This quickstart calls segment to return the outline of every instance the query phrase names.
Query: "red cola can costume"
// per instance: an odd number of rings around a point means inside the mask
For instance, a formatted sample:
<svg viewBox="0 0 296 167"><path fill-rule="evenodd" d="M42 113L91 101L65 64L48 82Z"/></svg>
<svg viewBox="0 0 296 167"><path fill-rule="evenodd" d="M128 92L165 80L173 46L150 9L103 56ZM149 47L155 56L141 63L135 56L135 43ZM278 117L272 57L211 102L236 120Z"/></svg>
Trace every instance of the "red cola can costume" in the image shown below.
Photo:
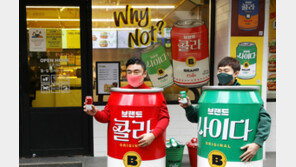
<svg viewBox="0 0 296 167"><path fill-rule="evenodd" d="M108 103L110 111L110 120L108 126L108 167L120 167L133 166L137 167L141 166L150 167L165 167L165 132L156 137L150 145L142 148L138 146L139 137L143 134L152 132L156 125L158 120L158 114L164 100L163 92L163 88L141 89L132 89L112 88Z"/></svg>

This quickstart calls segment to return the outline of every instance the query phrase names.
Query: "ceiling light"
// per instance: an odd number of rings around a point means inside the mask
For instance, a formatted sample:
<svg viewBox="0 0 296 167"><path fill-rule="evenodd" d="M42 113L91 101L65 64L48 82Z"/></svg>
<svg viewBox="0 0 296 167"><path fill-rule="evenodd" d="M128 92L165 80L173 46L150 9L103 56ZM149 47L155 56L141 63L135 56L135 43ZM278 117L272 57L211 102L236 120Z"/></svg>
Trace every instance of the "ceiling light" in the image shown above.
<svg viewBox="0 0 296 167"><path fill-rule="evenodd" d="M126 27L128 28L92 28L92 31L96 30L99 31L111 31L126 30L132 30L141 29L142 31L142 28L130 27ZM80 28L60 28L63 30L80 30ZM36 29L36 28L40 29L40 27L35 27L37 28L32 27L31 28L27 28L28 30L31 29Z"/></svg>
<svg viewBox="0 0 296 167"><path fill-rule="evenodd" d="M80 21L80 19L27 19L27 21ZM92 19L93 22L112 22L115 20L113 19ZM157 18L155 19L151 19L151 21L156 22L162 20L162 19Z"/></svg>
<svg viewBox="0 0 296 167"><path fill-rule="evenodd" d="M80 19L27 19L27 21L80 21Z"/></svg>
<svg viewBox="0 0 296 167"><path fill-rule="evenodd" d="M139 9L144 9L148 7L148 8L153 9L173 9L176 7L173 5L151 6L148 5L146 6L131 5L132 8ZM79 7L77 6L26 6L26 8L42 8L42 9L46 8L50 9L63 8L68 8L79 9ZM125 5L115 6L117 5L111 6L107 6L101 5L99 6L92 6L93 9L123 9L127 7Z"/></svg>
<svg viewBox="0 0 296 167"><path fill-rule="evenodd" d="M132 8L139 9L144 9L148 7L148 8L153 9L172 9L176 7L172 5L170 6L143 6L131 5ZM92 6L93 9L122 9L126 8L126 6Z"/></svg>
<svg viewBox="0 0 296 167"><path fill-rule="evenodd" d="M76 8L74 9L78 8L79 10L79 7L77 6L26 6L26 8L48 8L52 9L61 8Z"/></svg>

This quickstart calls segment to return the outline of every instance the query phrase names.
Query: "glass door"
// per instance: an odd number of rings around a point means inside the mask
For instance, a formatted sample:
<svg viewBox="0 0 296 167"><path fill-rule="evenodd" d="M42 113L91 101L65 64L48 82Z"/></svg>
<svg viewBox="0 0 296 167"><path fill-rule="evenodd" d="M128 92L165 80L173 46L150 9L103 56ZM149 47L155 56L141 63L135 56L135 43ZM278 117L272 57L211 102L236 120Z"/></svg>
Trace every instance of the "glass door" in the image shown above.
<svg viewBox="0 0 296 167"><path fill-rule="evenodd" d="M37 0L29 0L21 3L21 11L22 15L20 27L20 156L29 157L83 155L93 155L92 128L92 118L86 115L83 111L82 107L85 96L92 95L90 87L92 80L88 71L88 64L91 64L91 49L87 48L91 42L90 19L88 20L87 6L90 6L90 2L82 0L78 1L67 0L63 1L51 0L45 2L41 2Z"/></svg>
<svg viewBox="0 0 296 167"><path fill-rule="evenodd" d="M75 6L26 6L27 19L28 55L27 54L28 61L30 88L29 96L30 100L30 107L76 107L81 106L81 61L80 38L80 18L79 7Z"/></svg>

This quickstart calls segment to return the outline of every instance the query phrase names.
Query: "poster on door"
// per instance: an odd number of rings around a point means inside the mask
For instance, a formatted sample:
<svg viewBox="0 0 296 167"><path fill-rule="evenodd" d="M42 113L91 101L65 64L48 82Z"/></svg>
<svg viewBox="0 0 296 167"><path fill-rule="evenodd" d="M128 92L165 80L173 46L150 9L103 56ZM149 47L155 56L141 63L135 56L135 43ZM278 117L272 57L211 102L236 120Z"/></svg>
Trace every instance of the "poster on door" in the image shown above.
<svg viewBox="0 0 296 167"><path fill-rule="evenodd" d="M80 49L80 30L72 30L62 29L62 48L65 49Z"/></svg>
<svg viewBox="0 0 296 167"><path fill-rule="evenodd" d="M29 29L29 51L32 52L45 52L46 50L46 38L45 29Z"/></svg>
<svg viewBox="0 0 296 167"><path fill-rule="evenodd" d="M46 51L49 52L61 52L62 50L62 30L60 29L46 29Z"/></svg>

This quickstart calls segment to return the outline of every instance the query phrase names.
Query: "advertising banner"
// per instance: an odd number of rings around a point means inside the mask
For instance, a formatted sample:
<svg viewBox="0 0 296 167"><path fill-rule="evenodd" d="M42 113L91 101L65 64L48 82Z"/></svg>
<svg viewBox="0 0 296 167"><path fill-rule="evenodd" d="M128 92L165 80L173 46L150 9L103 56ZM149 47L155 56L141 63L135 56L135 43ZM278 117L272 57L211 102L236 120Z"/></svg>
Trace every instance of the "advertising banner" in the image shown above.
<svg viewBox="0 0 296 167"><path fill-rule="evenodd" d="M232 0L232 4L231 25L231 36L263 36L264 34L264 28L265 0Z"/></svg>
<svg viewBox="0 0 296 167"><path fill-rule="evenodd" d="M172 86L174 84L173 79L173 71L171 63L167 54L164 47L160 44L155 44L143 50L141 56L143 61L145 62L148 73L151 81L154 87L157 87L164 88Z"/></svg>
<svg viewBox="0 0 296 167"><path fill-rule="evenodd" d="M231 41L230 56L236 58L240 61L241 67L241 69L237 78L239 83L243 85L261 85L262 83L262 73L263 51L263 37L231 37Z"/></svg>
<svg viewBox="0 0 296 167"><path fill-rule="evenodd" d="M207 84L210 78L209 73L209 61L208 38L208 31L205 25L201 20L191 19L185 20L180 20L175 23L173 28L171 32L172 50L173 65L174 81L178 86L191 88L196 87L200 87L203 85Z"/></svg>

